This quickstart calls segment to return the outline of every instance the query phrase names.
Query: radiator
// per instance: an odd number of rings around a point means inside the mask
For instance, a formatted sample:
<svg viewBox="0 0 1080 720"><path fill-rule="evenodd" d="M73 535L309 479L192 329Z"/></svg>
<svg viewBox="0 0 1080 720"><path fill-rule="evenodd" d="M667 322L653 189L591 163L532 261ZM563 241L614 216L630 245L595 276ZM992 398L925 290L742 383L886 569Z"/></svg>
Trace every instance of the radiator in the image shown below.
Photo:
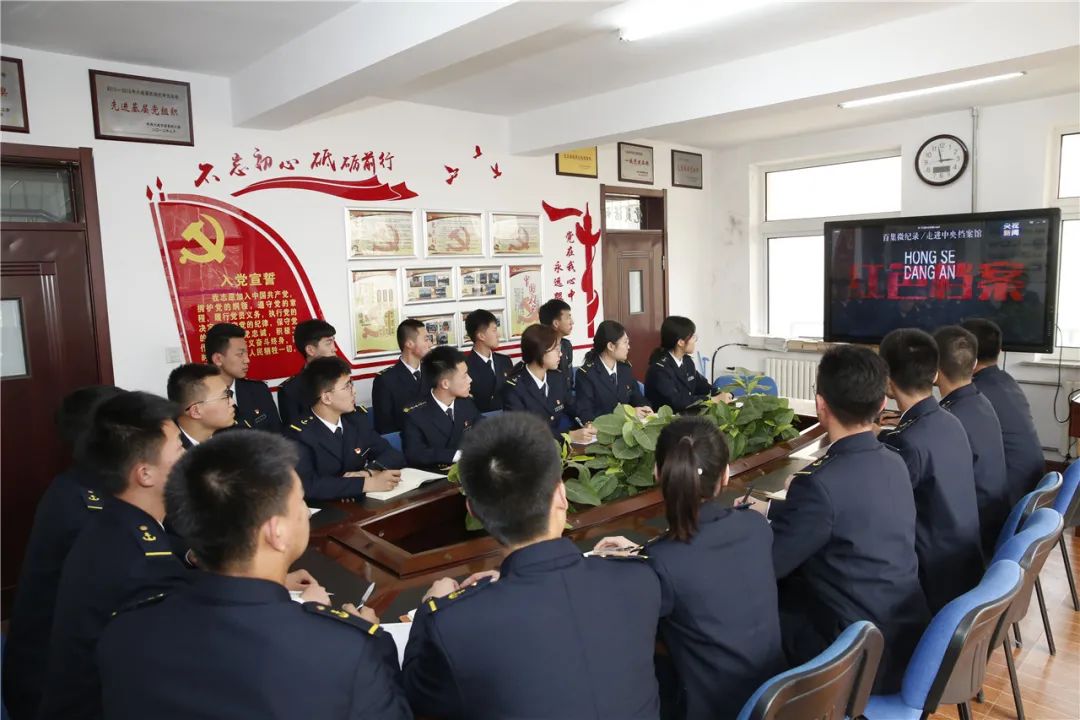
<svg viewBox="0 0 1080 720"><path fill-rule="evenodd" d="M815 383L817 367L817 362L812 360L799 360L768 357L765 362L765 374L776 380L779 396L784 397L813 400L815 396Z"/></svg>

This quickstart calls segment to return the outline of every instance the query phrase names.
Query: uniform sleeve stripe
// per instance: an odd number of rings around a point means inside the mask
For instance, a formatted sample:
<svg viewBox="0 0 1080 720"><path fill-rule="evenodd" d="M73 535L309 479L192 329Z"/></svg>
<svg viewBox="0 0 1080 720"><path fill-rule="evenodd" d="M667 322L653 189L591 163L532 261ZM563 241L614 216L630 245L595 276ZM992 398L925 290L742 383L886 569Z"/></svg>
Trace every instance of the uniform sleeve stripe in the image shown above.
<svg viewBox="0 0 1080 720"><path fill-rule="evenodd" d="M379 628L379 624L373 624L370 628L368 632L369 635L374 635L378 629Z"/></svg>
<svg viewBox="0 0 1080 720"><path fill-rule="evenodd" d="M300 430L301 432L301 428L295 425L290 424L290 426L289 427L299 432Z"/></svg>
<svg viewBox="0 0 1080 720"><path fill-rule="evenodd" d="M436 605L433 598L428 602L431 611L434 612L437 610Z"/></svg>
<svg viewBox="0 0 1080 720"><path fill-rule="evenodd" d="M158 551L154 552L147 552L144 554L148 557L161 556L168 556L174 554L170 551Z"/></svg>

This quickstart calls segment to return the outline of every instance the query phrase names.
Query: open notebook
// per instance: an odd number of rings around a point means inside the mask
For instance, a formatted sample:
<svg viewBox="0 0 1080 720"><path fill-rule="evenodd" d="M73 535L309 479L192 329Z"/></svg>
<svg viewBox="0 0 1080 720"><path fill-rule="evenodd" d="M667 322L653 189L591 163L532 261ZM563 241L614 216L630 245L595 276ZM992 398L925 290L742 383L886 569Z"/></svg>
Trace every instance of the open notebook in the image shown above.
<svg viewBox="0 0 1080 720"><path fill-rule="evenodd" d="M383 501L392 499L415 489L426 483L447 477L444 475L411 468L404 468L401 473L401 480L395 489L381 492L369 492L365 494L367 498Z"/></svg>

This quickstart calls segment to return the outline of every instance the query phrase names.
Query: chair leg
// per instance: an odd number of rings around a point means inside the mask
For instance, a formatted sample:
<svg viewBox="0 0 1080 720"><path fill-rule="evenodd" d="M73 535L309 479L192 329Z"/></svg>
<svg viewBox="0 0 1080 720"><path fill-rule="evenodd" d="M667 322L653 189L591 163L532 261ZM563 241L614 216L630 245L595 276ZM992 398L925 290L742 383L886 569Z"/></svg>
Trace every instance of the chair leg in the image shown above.
<svg viewBox="0 0 1080 720"><path fill-rule="evenodd" d="M1010 679L1018 720L1025 720L1025 716L1021 697L1021 693L1019 685L1011 647L1009 642L1006 638L1003 642L1003 647Z"/></svg>
<svg viewBox="0 0 1080 720"><path fill-rule="evenodd" d="M1018 623L1013 623L1013 632L1015 639L1015 645L1018 649L1023 647L1023 643L1020 630Z"/></svg>
<svg viewBox="0 0 1080 720"><path fill-rule="evenodd" d="M969 705L966 701L965 703L957 705L959 714L960 720L973 720L972 713Z"/></svg>
<svg viewBox="0 0 1080 720"><path fill-rule="evenodd" d="M1080 599L1078 599L1077 591L1069 557L1064 532L1059 538L1059 542L1064 562L1066 574L1075 611L1080 612Z"/></svg>
<svg viewBox="0 0 1080 720"><path fill-rule="evenodd" d="M1056 655L1056 649L1052 634L1052 630L1050 624L1040 580L1039 578L1036 578L1035 583L1036 592L1047 640L1048 647L1051 655Z"/></svg>
<svg viewBox="0 0 1080 720"><path fill-rule="evenodd" d="M981 704L985 702L985 697L984 692L981 688L976 696L976 702Z"/></svg>

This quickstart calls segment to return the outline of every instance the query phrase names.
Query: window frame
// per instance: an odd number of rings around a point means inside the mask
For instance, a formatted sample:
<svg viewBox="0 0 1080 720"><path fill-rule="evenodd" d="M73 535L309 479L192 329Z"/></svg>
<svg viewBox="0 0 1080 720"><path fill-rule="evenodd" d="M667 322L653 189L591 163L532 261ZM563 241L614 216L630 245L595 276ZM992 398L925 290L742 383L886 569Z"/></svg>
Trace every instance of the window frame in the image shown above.
<svg viewBox="0 0 1080 720"><path fill-rule="evenodd" d="M1080 133L1080 123L1056 127L1050 132L1046 171L1045 194L1045 203L1047 207L1057 207L1061 209L1061 225L1059 229L1059 265L1058 282L1059 292L1065 281L1061 264L1061 254L1064 248L1064 223L1071 221L1080 221L1080 197L1059 198L1060 185L1061 157L1062 137L1067 135ZM1080 347L1064 347L1057 344L1058 338L1055 325L1055 345L1052 353L1034 354L1033 362L1042 365L1057 365L1059 362L1073 366L1080 366Z"/></svg>

